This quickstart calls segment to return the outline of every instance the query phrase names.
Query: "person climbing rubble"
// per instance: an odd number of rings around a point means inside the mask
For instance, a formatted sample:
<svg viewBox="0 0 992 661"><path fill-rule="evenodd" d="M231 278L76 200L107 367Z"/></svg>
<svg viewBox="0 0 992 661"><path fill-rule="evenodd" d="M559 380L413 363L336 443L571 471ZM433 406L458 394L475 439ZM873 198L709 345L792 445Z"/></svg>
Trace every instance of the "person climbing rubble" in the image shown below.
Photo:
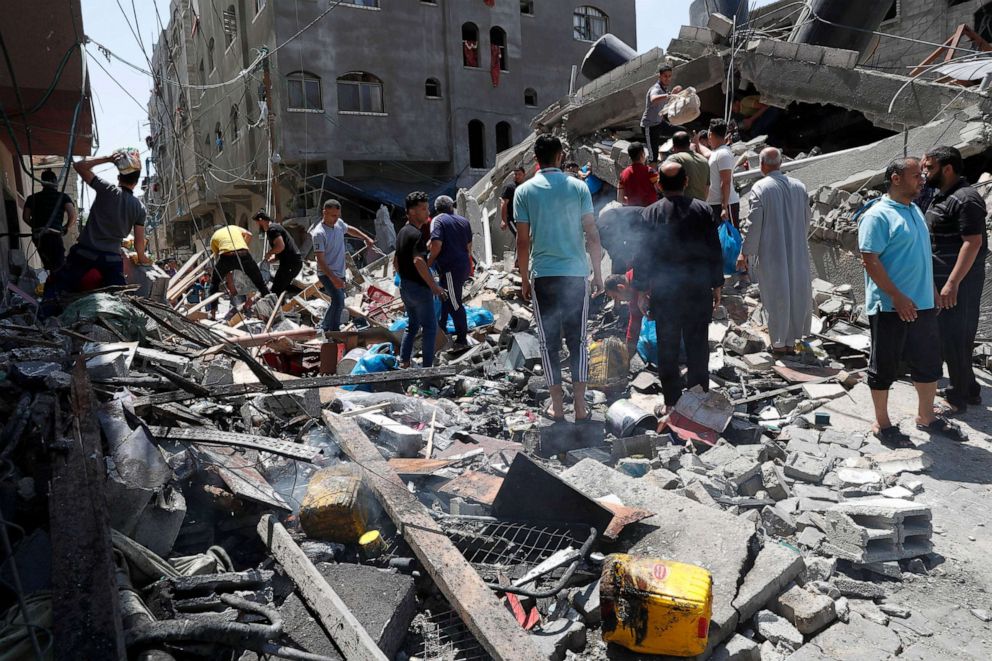
<svg viewBox="0 0 992 661"><path fill-rule="evenodd" d="M322 219L310 230L318 272L318 278L326 294L332 299L322 320L321 329L325 332L339 330L341 318L345 303L344 293L346 278L346 254L345 235L361 238L369 248L374 245L374 240L362 231L345 223L341 218L341 203L333 198L324 202L322 209Z"/></svg>
<svg viewBox="0 0 992 661"><path fill-rule="evenodd" d="M564 155L561 141L550 134L538 136L534 150L541 171L516 189L514 204L514 216L517 226L517 249L522 295L525 300L533 300L544 372L552 400L551 417L558 422L564 420L564 395L559 355L563 335L569 350L576 422L588 419L585 397L588 368L586 325L588 313L589 293L587 250L592 260L594 297L604 290L601 271L602 251L590 191L584 183L565 174L560 168Z"/></svg>
<svg viewBox="0 0 992 661"><path fill-rule="evenodd" d="M260 231L266 235L269 245L269 249L263 259L269 263L279 260L279 266L271 282L271 292L278 295L288 290L302 269L303 263L302 257L294 240L281 224L276 223L261 209L253 218L258 224Z"/></svg>
<svg viewBox="0 0 992 661"><path fill-rule="evenodd" d="M236 225L218 226L210 238L210 248L213 258L212 277L208 295L213 295L219 291L222 279L227 280L228 275L238 270L242 271L252 282L262 296L268 295L269 290L263 279L259 268L252 256L248 247L252 237L251 231ZM230 281L227 281L227 288L232 297L236 293ZM211 319L216 315L216 302L210 306Z"/></svg>
<svg viewBox="0 0 992 661"><path fill-rule="evenodd" d="M956 425L933 411L937 382L942 373L939 330L930 238L926 222L919 208L913 202L924 184L919 158L900 158L891 162L884 173L889 192L865 213L859 225L859 245L865 269L866 312L869 318L871 342L868 376L876 421L872 428L872 434L888 447L914 447L911 439L891 422L888 410L889 391L893 382L900 376L900 365L904 359L910 366L912 380L918 395L916 426L919 430L961 441L968 439Z"/></svg>

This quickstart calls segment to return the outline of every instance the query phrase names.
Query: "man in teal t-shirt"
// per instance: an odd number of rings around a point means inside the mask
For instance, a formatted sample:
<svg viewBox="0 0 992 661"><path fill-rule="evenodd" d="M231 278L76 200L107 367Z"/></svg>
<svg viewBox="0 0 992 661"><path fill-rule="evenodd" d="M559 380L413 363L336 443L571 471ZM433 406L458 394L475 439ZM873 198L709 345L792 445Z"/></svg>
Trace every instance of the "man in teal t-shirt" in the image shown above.
<svg viewBox="0 0 992 661"><path fill-rule="evenodd" d="M866 271L866 311L869 316L871 343L868 377L876 419L873 433L882 443L892 447L914 447L910 439L891 423L888 413L888 391L894 381L901 376L900 365L904 359L909 365L919 401L916 427L921 430L963 440L961 430L933 410L936 389L942 370L929 231L921 211L913 202L922 188L923 180L919 159L901 157L887 167L885 178L889 193L865 212L859 225L859 245Z"/></svg>
<svg viewBox="0 0 992 661"><path fill-rule="evenodd" d="M568 176L559 169L564 155L559 138L547 134L537 137L534 153L541 169L534 177L519 186L515 191L513 214L517 227L517 250L523 297L530 301L532 273L534 314L537 324L544 371L552 401L552 416L556 421L564 418L563 392L559 354L563 334L569 351L573 385L575 417L578 422L588 418L584 395L588 374L586 327L589 297L588 286L589 264L586 254L587 250L592 260L594 296L603 291L601 269L602 251L589 189L581 180Z"/></svg>

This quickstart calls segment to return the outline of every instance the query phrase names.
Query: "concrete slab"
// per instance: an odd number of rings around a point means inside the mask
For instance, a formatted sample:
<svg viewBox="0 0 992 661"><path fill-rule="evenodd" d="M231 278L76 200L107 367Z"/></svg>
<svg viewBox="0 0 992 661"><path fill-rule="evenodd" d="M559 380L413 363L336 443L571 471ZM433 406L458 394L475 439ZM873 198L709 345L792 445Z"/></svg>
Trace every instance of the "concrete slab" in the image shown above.
<svg viewBox="0 0 992 661"><path fill-rule="evenodd" d="M702 566L712 573L714 589L713 616L710 637L714 645L729 638L737 624L737 613L732 605L745 568L749 563L749 549L756 532L752 524L731 514L705 506L661 488L647 480L631 478L592 460L585 460L561 474L562 479L593 499L615 493L627 507L643 508L657 513L636 526L629 526L625 535L641 532L643 536L632 546L631 552L646 554Z"/></svg>
<svg viewBox="0 0 992 661"><path fill-rule="evenodd" d="M896 633L885 627L871 622L852 611L848 623L837 623L816 637L802 649L811 648L807 652L815 656L789 656L789 660L810 659L832 659L838 661L863 661L867 659L880 659L899 654L902 649L902 642Z"/></svg>
<svg viewBox="0 0 992 661"><path fill-rule="evenodd" d="M751 569L745 577L732 606L737 609L742 621L746 621L784 590L787 585L794 580L803 572L805 565L802 555L791 548L777 543L769 543L759 552Z"/></svg>

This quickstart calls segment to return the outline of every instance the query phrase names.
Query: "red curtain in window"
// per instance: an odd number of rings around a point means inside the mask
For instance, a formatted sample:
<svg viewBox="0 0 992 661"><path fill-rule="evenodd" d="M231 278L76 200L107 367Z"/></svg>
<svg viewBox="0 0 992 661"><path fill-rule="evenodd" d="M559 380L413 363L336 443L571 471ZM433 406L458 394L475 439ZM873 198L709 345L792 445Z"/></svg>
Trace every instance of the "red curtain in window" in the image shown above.
<svg viewBox="0 0 992 661"><path fill-rule="evenodd" d="M472 41L463 41L463 57L465 66L478 67L478 42Z"/></svg>
<svg viewBox="0 0 992 661"><path fill-rule="evenodd" d="M500 81L501 63L501 58L502 50L500 46L496 44L491 44L491 74L493 85L494 87L498 87Z"/></svg>
<svg viewBox="0 0 992 661"><path fill-rule="evenodd" d="M495 5L495 0L484 0L484 2L487 6L492 7Z"/></svg>

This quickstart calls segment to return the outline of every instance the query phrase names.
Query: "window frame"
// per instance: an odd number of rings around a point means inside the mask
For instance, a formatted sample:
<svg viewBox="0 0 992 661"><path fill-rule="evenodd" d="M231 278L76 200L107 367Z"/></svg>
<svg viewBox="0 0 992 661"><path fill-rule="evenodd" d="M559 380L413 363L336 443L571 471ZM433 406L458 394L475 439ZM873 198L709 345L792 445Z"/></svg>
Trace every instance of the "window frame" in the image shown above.
<svg viewBox="0 0 992 661"><path fill-rule="evenodd" d="M588 43L594 43L604 36L609 33L609 15L601 9L592 5L583 5L576 7L573 11L573 40ZM592 37L592 25L594 20L598 21L602 20L603 25L602 35ZM580 36L578 32L579 28L576 24L581 18L586 22L585 26L589 31L590 37ZM593 15L584 10L595 10L600 15Z"/></svg>
<svg viewBox="0 0 992 661"><path fill-rule="evenodd" d="M350 71L337 78L337 110L339 114L347 114L377 116L388 116L385 103L385 85L383 80L374 74L364 71ZM342 108L341 85L356 87L357 91L358 109L348 109ZM364 105L365 96L364 92L365 88L372 89L378 88L378 109L375 110L374 95L369 95L370 108L366 109ZM367 77L375 80L349 80L348 76Z"/></svg>
<svg viewBox="0 0 992 661"><path fill-rule="evenodd" d="M524 103L526 107L538 107L539 96L536 89L528 87L524 91ZM533 93L533 103L528 103L528 92Z"/></svg>
<svg viewBox="0 0 992 661"><path fill-rule="evenodd" d="M340 0L340 6L351 7L357 9L376 11L381 11L380 0ZM374 2L374 5L357 4L357 2L362 2L360 1Z"/></svg>
<svg viewBox="0 0 992 661"><path fill-rule="evenodd" d="M530 16L532 17L536 15L536 11L535 0L520 0L520 14L523 16ZM529 11L524 11L525 5L529 7Z"/></svg>
<svg viewBox="0 0 992 661"><path fill-rule="evenodd" d="M238 33L237 18L237 8L233 3L222 11L222 30L225 36L226 45L224 50L225 56L237 42ZM229 10L233 13L232 19L230 25L232 29L228 31L227 14ZM230 37L230 41L227 42L228 37Z"/></svg>
<svg viewBox="0 0 992 661"><path fill-rule="evenodd" d="M323 113L325 110L323 99L322 81L320 77L307 71L294 71L285 76L287 86L286 89L286 112ZM316 83L317 101L317 108L307 106L308 97L307 90L307 83ZM295 107L292 105L293 97L291 86L297 82L300 86L300 97L305 107Z"/></svg>
<svg viewBox="0 0 992 661"><path fill-rule="evenodd" d="M438 100L443 99L443 92L440 80L434 77L430 77L425 80L425 99ZM437 95L431 95L428 90L428 86L432 84L436 85L437 89Z"/></svg>

